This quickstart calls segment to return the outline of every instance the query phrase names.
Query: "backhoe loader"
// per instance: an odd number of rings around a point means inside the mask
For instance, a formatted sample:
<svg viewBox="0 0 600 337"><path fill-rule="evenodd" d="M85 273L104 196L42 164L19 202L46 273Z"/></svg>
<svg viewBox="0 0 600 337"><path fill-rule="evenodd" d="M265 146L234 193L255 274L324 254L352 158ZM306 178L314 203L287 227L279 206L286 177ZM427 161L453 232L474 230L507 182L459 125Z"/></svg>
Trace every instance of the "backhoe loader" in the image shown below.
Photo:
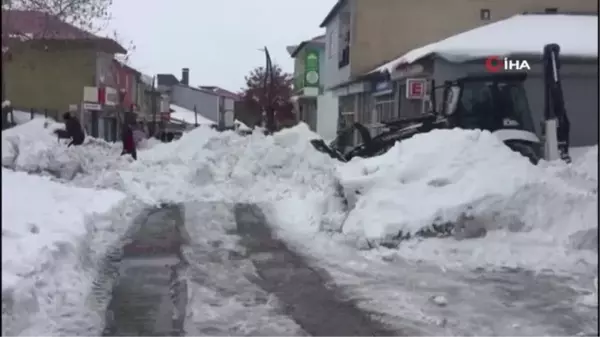
<svg viewBox="0 0 600 337"><path fill-rule="evenodd" d="M528 158L533 164L537 164L540 159L551 160L561 159L570 163L569 148L569 133L570 125L565 107L560 78L559 46L555 43L544 46L543 59L544 68L545 104L544 118L540 138L536 133L524 86L527 73L505 73L468 76L446 82L440 87L431 86L433 90L443 89L441 111L436 111L435 95L431 94L433 110L421 116L396 120L383 123L388 129L375 137L371 137L369 130L364 126L358 123L338 133L338 137L328 145L320 139L310 141L315 148L341 161L348 161L355 157L372 157L386 152L397 142L411 137L416 134L428 132L435 129L448 129L455 128L488 130L493 133L510 148ZM356 130L362 139L361 144L346 151L341 141Z"/></svg>

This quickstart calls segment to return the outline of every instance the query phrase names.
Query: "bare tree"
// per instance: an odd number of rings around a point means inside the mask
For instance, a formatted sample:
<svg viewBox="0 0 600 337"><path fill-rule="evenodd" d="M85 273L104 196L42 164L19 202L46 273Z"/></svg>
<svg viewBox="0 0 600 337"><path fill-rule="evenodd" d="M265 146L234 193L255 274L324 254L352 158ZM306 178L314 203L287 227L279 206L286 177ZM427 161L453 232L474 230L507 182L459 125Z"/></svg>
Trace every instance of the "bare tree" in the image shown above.
<svg viewBox="0 0 600 337"><path fill-rule="evenodd" d="M2 5L2 10L15 10L34 11L43 13L47 15L48 21L55 19L74 26L88 32L94 33L100 29L109 21L110 17L109 9L112 4L113 0L3 0ZM53 33L50 29L44 29L44 35ZM34 38L42 38L50 36L37 36Z"/></svg>

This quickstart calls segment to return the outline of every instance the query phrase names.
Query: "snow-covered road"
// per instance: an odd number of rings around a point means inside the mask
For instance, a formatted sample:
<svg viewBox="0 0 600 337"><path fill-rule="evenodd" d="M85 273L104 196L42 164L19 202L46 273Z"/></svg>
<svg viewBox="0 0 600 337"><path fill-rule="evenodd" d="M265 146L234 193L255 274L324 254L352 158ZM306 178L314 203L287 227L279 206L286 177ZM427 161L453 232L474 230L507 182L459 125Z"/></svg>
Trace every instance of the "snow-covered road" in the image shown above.
<svg viewBox="0 0 600 337"><path fill-rule="evenodd" d="M503 334L518 335L597 333L597 296L592 285L598 266L597 146L582 152L571 165L551 162L532 167L527 160L510 151L487 132L448 130L415 136L379 157L340 164L314 150L307 141L315 136L303 125L267 137L257 133L247 137L198 128L172 144L159 144L141 151L137 162L119 156L120 148L95 139L78 148L67 148L50 133L57 126L51 121L36 119L2 133L3 180L15 182L3 188L3 208L8 207L7 195L47 195L37 204L58 205L41 218L37 208L25 210L10 203L14 217L3 211L3 270L14 270L12 277L24 281L3 285L3 294L10 293L10 313L3 295L3 324L8 321L11 334L21 335L41 332L64 336L72 316L50 312L58 302L81 312L99 312L108 302L89 309L101 255L125 239L142 210L165 204L185 204L184 222L190 243L182 252L190 264L187 313L183 328L188 335L209 334L219 335L234 334L277 335L304 334L303 322L281 310L285 295L275 296L252 279L260 274L236 231L235 205L247 203L260 208L276 237L333 282L358 309L378 315L391 330L427 335ZM37 241L36 259L58 267L40 271L21 254L11 254L5 261L4 246L16 246L26 239ZM93 195L115 195L114 202L99 210L75 191L87 191ZM21 179L42 179L67 191L49 193L51 187L41 184L20 191ZM36 280L61 282L63 275L79 275L66 287L37 287ZM73 247L90 247L92 254L72 249L66 255L54 254L68 240ZM74 197L68 212L60 212L60 193ZM75 235L67 236L60 224L64 216L74 221L68 226ZM74 315L95 327L103 321L95 313L97 323L90 324L90 315ZM31 235L32 226L55 235ZM455 226L446 233L433 230L449 223ZM23 263L31 272L8 268ZM79 262L81 258L91 262L84 269ZM68 216L76 208L79 217Z"/></svg>

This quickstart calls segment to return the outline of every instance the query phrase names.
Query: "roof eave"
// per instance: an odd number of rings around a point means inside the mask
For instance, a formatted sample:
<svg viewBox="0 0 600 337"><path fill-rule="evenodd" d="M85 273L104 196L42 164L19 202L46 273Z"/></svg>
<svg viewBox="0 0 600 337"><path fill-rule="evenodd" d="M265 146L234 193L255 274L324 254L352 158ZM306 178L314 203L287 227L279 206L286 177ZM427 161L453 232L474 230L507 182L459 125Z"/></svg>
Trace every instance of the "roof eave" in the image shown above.
<svg viewBox="0 0 600 337"><path fill-rule="evenodd" d="M294 58L298 55L297 54L301 52L301 50L305 48L306 46L321 47L325 45L323 42L315 41L304 41L292 52L291 57Z"/></svg>
<svg viewBox="0 0 600 337"><path fill-rule="evenodd" d="M346 0L338 0L323 20L319 27L324 28L339 11L344 4Z"/></svg>

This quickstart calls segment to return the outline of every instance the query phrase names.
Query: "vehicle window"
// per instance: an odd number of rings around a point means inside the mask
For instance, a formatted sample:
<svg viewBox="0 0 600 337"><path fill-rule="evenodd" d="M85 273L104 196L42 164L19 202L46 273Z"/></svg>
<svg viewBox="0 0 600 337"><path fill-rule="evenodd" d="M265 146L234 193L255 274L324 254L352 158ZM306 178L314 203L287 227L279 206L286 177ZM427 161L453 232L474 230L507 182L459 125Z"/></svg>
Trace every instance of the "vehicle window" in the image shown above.
<svg viewBox="0 0 600 337"><path fill-rule="evenodd" d="M500 107L499 108L502 116L505 118L511 119L515 121L519 124L519 128L526 130L533 131L534 127L525 89L521 83L499 83L498 87Z"/></svg>
<svg viewBox="0 0 600 337"><path fill-rule="evenodd" d="M494 112L494 102L492 92L493 83L481 82L468 82L463 84L463 89L460 102L461 106L458 112L460 113L458 117L459 123L462 128L471 129L483 129L490 130L493 128Z"/></svg>

